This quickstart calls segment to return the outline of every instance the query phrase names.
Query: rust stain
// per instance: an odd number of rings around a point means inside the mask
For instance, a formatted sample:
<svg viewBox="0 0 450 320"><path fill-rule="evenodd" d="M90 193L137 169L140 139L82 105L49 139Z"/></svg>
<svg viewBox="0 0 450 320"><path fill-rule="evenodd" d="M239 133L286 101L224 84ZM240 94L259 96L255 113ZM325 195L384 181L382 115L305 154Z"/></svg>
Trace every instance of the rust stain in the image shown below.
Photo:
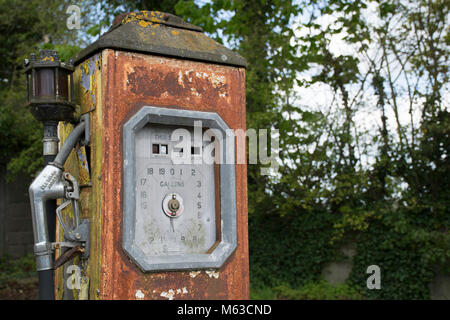
<svg viewBox="0 0 450 320"><path fill-rule="evenodd" d="M116 51L108 49L103 51L102 56L103 67L101 93L102 135L101 209L102 221L101 236L100 299L245 299L249 298L248 265L246 170L245 165L236 165L237 196L237 225L238 245L236 250L219 270L214 270L209 274L203 271L197 274L195 270L179 272L162 272L142 273L138 267L133 264L122 249L122 164L121 125L144 105L204 111L217 112L232 129L245 128L245 69L211 64Z"/></svg>
<svg viewBox="0 0 450 320"><path fill-rule="evenodd" d="M160 98L166 96L187 96L190 98L200 97L214 103L219 103L219 101L227 98L229 94L227 87L228 86L223 77L208 73L202 73L192 70L185 70L184 72L180 70L162 70L158 72L150 70L146 67L136 66L127 76L127 85L132 93L139 95L153 96Z"/></svg>

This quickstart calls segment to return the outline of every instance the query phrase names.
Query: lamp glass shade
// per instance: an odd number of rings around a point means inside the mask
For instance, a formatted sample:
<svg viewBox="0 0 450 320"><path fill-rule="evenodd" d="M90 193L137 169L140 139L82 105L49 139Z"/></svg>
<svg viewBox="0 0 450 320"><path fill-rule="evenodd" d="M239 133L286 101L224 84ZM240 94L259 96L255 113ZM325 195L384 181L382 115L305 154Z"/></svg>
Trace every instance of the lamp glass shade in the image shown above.
<svg viewBox="0 0 450 320"><path fill-rule="evenodd" d="M55 93L55 85L54 72L54 68L40 68L36 70L35 85L36 90L35 93L36 97L43 98L54 98L56 94Z"/></svg>

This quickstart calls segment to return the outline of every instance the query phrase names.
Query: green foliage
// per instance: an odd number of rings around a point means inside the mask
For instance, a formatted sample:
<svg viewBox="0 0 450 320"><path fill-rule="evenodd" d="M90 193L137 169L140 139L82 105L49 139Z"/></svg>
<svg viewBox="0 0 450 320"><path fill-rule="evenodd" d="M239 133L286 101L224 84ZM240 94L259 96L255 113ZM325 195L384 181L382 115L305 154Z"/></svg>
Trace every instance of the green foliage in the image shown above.
<svg viewBox="0 0 450 320"><path fill-rule="evenodd" d="M41 153L42 155L42 125L37 121L33 117L25 108L25 79L23 75L18 76L24 82L19 82L9 90L4 90L0 91L0 138L1 162L9 164L8 179L12 179L17 174L21 171L31 175L35 174L38 168L42 166Z"/></svg>
<svg viewBox="0 0 450 320"><path fill-rule="evenodd" d="M253 300L277 300L277 298L272 288L266 286L266 287L255 288L253 287L250 288L250 299Z"/></svg>
<svg viewBox="0 0 450 320"><path fill-rule="evenodd" d="M15 259L8 255L0 257L0 287L12 279L18 279L32 277L36 276L35 265L35 258L31 253L23 257Z"/></svg>
<svg viewBox="0 0 450 320"><path fill-rule="evenodd" d="M250 219L249 223L251 282L254 287L272 287L287 283L295 287L301 286L311 281L315 281L319 279L323 265L335 255L337 245L330 245L329 240L332 235L334 222L336 218L326 212L322 212L302 210L296 210L296 216L291 214L282 218L275 214L256 214Z"/></svg>
<svg viewBox="0 0 450 320"><path fill-rule="evenodd" d="M26 128L30 131L29 135L22 137L27 139L26 146L17 154L11 158L7 166L8 171L7 178L7 182L13 181L16 176L20 173L24 173L31 177L41 170L44 164L42 153L42 126L34 119L30 119L31 124ZM15 126L17 129L20 125ZM22 121L21 125L24 125Z"/></svg>
<svg viewBox="0 0 450 320"><path fill-rule="evenodd" d="M24 59L29 57L32 52L37 53L39 49L52 49L57 50L61 60L66 61L79 51L82 42L77 39L77 33L66 28L66 17L65 11L70 1L61 0L39 1L6 1L0 0L0 40L2 44L0 52L0 162L7 164L8 172L7 179L12 180L20 171L33 177L43 165L42 154L42 125L36 121L25 107L26 99L25 77L23 73L24 67Z"/></svg>
<svg viewBox="0 0 450 320"><path fill-rule="evenodd" d="M299 300L360 300L364 298L357 289L347 284L338 284L334 286L324 280L320 280L316 282L310 282L299 289L293 289L285 285L279 286L273 289L278 299Z"/></svg>
<svg viewBox="0 0 450 320"><path fill-rule="evenodd" d="M351 1L327 0L296 4L292 1L230 1L216 0L199 7L196 1L184 1L176 4L176 12L195 24L199 24L210 34L241 53L249 62L247 73L247 128L276 128L280 130L280 168L277 177L260 176L258 165L248 167L251 288L257 288L262 295L271 295L268 289L287 283L296 288L319 280L323 265L338 258L338 246L345 241L356 241L358 248L351 280L358 290L371 299L429 298L427 285L437 265L445 266L449 260L448 231L449 221L448 200L449 154L448 113L443 106L442 92L448 83L448 29L445 18L449 11L449 5L442 1ZM334 95L331 104L314 107L303 101L295 91L295 85L306 87L320 86ZM354 118L368 104L380 114L379 132L362 131ZM382 271L382 290L367 291L367 266L378 264ZM410 113L418 112L423 115L419 123L413 118L405 125L400 111L400 100L409 101ZM342 38L347 47L345 54L338 54L332 44L336 37ZM335 17L335 22L328 25L319 20L324 15ZM367 10L372 5L377 15L367 19ZM298 28L294 27L291 18L300 16ZM363 162L366 157L373 158L374 162Z"/></svg>
<svg viewBox="0 0 450 320"><path fill-rule="evenodd" d="M422 230L421 235L417 229L413 229L411 225L400 227L404 220L400 218L396 222L397 228L393 227L388 221L376 221L370 224L369 229L358 237L357 246L358 255L354 258L354 266L349 281L363 290L366 297L373 299L429 299L429 284L434 274L434 270L439 263L449 258L449 237ZM366 289L367 274L366 272L368 265L377 264L381 270L381 290L370 290Z"/></svg>
<svg viewBox="0 0 450 320"><path fill-rule="evenodd" d="M359 291L359 290L346 283L342 284L333 285L322 279L310 282L296 290L285 284L271 288L267 287L260 289L255 289L251 291L251 299L256 300L360 300L364 299L363 295Z"/></svg>

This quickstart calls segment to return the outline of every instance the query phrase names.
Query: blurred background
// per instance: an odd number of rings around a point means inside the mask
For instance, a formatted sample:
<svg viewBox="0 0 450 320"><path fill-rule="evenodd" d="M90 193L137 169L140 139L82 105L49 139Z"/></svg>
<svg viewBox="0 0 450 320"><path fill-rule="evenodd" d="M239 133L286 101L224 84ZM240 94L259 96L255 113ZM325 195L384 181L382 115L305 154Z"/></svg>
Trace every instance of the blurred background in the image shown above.
<svg viewBox="0 0 450 320"><path fill-rule="evenodd" d="M247 128L279 130L280 146L279 171L269 176L261 175L261 165L248 165L249 228L251 299L450 299L450 194L450 94L449 90L450 2L442 0L401 0L371 1L325 0L305 1L283 0L163 0L117 1L71 0L0 0L0 299L36 299L37 283L32 254L33 237L27 187L42 166L42 127L25 108L24 59L44 48L56 50L64 62L108 30L114 17L125 12L141 10L156 10L175 14L202 28L211 37L247 58ZM372 265L379 266L381 271L381 289L367 289L367 268ZM67 21L71 14L66 12L70 5L79 6L81 14L80 29L68 29Z"/></svg>

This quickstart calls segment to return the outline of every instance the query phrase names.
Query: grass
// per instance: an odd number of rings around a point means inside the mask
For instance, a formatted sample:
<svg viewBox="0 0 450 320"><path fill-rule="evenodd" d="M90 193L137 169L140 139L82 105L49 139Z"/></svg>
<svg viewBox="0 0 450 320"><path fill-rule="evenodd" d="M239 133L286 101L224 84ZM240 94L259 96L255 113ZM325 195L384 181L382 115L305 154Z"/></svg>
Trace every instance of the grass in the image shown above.
<svg viewBox="0 0 450 320"><path fill-rule="evenodd" d="M254 300L361 300L365 298L363 296L358 290L346 283L342 284L333 285L324 280L320 280L308 283L300 288L292 288L286 284L271 288L266 287L258 288L251 288L250 298Z"/></svg>
<svg viewBox="0 0 450 320"><path fill-rule="evenodd" d="M28 255L24 257L15 259L8 255L0 257L0 300L25 300L36 299L38 294L38 286L37 275L35 269L35 261L33 255Z"/></svg>

